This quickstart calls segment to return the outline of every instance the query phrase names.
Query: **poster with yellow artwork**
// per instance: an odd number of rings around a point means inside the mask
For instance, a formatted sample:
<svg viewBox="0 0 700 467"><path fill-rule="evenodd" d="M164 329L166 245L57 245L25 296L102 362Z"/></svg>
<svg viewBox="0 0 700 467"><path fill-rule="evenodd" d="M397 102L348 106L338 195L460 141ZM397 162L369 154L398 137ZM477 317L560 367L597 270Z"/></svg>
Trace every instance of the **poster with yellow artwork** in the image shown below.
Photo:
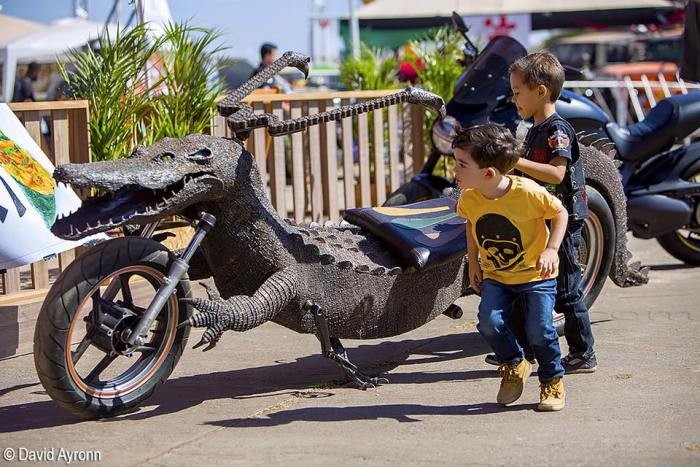
<svg viewBox="0 0 700 467"><path fill-rule="evenodd" d="M70 187L56 183L52 175L54 169L53 165L14 114L6 104L0 104L0 269L6 269L34 262L80 245L86 242L107 238L103 235L87 238L80 241L68 241L60 239L51 233L50 228L58 216L64 216L80 208L81 201Z"/></svg>

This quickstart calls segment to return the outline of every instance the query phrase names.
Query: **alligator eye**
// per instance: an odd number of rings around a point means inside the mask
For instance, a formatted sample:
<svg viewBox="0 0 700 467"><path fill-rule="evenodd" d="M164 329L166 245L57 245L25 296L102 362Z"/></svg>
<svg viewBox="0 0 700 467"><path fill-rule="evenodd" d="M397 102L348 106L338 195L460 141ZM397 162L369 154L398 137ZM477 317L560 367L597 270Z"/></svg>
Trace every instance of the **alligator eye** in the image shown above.
<svg viewBox="0 0 700 467"><path fill-rule="evenodd" d="M155 157L155 160L158 161L169 163L174 161L175 160L175 156L173 153L169 152L165 152Z"/></svg>
<svg viewBox="0 0 700 467"><path fill-rule="evenodd" d="M213 157L211 150L207 148L204 148L186 156L187 159L198 163L205 163L210 161Z"/></svg>

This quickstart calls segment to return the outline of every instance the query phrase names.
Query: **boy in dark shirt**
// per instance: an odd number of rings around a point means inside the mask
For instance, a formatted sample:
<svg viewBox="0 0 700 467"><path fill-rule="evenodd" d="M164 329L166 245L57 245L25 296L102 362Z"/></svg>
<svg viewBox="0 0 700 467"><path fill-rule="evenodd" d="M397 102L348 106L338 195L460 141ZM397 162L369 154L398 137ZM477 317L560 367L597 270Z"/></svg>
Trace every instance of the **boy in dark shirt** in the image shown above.
<svg viewBox="0 0 700 467"><path fill-rule="evenodd" d="M567 373L590 373L595 371L597 363L593 347L594 342L588 312L581 287L582 271L578 259L579 246L582 240L582 227L588 213L583 166L575 133L571 125L556 113L554 104L559 97L564 81L564 71L559 61L550 53L533 53L513 63L510 68L510 80L514 101L520 115L525 119L534 118L534 126L529 130L525 140L526 154L516 165L516 170L540 183L552 194L561 200L570 215L567 230L559 251L560 266L557 287L556 311L565 315L565 335L569 348L569 354L563 358L562 362Z"/></svg>

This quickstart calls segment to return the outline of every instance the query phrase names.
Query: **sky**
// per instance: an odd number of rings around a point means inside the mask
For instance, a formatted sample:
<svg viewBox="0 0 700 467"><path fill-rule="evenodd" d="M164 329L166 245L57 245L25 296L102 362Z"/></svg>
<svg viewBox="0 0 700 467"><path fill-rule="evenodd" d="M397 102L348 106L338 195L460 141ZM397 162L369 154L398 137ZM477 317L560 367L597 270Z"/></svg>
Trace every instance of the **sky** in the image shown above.
<svg viewBox="0 0 700 467"><path fill-rule="evenodd" d="M226 55L246 58L255 66L259 60L259 46L266 41L276 43L281 51L290 50L310 54L310 14L314 3L320 0L168 0L174 21L189 20L191 25L218 29L221 33L221 41L228 49ZM1 13L47 24L54 20L73 15L74 0L0 0ZM89 19L101 22L105 21L114 0L89 0ZM330 16L348 16L350 0L326 0L325 13ZM128 0L120 0L122 22L126 20L133 7Z"/></svg>

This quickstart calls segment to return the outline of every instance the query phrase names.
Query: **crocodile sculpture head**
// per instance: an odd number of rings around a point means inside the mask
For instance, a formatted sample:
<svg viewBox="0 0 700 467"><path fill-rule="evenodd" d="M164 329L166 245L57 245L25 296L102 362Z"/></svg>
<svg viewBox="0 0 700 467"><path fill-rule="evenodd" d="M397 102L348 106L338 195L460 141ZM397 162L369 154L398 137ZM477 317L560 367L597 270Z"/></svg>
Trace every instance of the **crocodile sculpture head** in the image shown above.
<svg viewBox="0 0 700 467"><path fill-rule="evenodd" d="M236 166L242 147L231 140L202 135L192 135L179 139L166 138L149 147L138 147L127 159L83 164L68 164L60 166L54 171L54 178L59 182L69 184L76 188L96 188L103 194L88 198L77 211L56 221L52 228L53 233L62 238L75 239L111 229L126 223L139 224L153 222L166 216L183 212L189 207L205 200L216 200L231 190Z"/></svg>

